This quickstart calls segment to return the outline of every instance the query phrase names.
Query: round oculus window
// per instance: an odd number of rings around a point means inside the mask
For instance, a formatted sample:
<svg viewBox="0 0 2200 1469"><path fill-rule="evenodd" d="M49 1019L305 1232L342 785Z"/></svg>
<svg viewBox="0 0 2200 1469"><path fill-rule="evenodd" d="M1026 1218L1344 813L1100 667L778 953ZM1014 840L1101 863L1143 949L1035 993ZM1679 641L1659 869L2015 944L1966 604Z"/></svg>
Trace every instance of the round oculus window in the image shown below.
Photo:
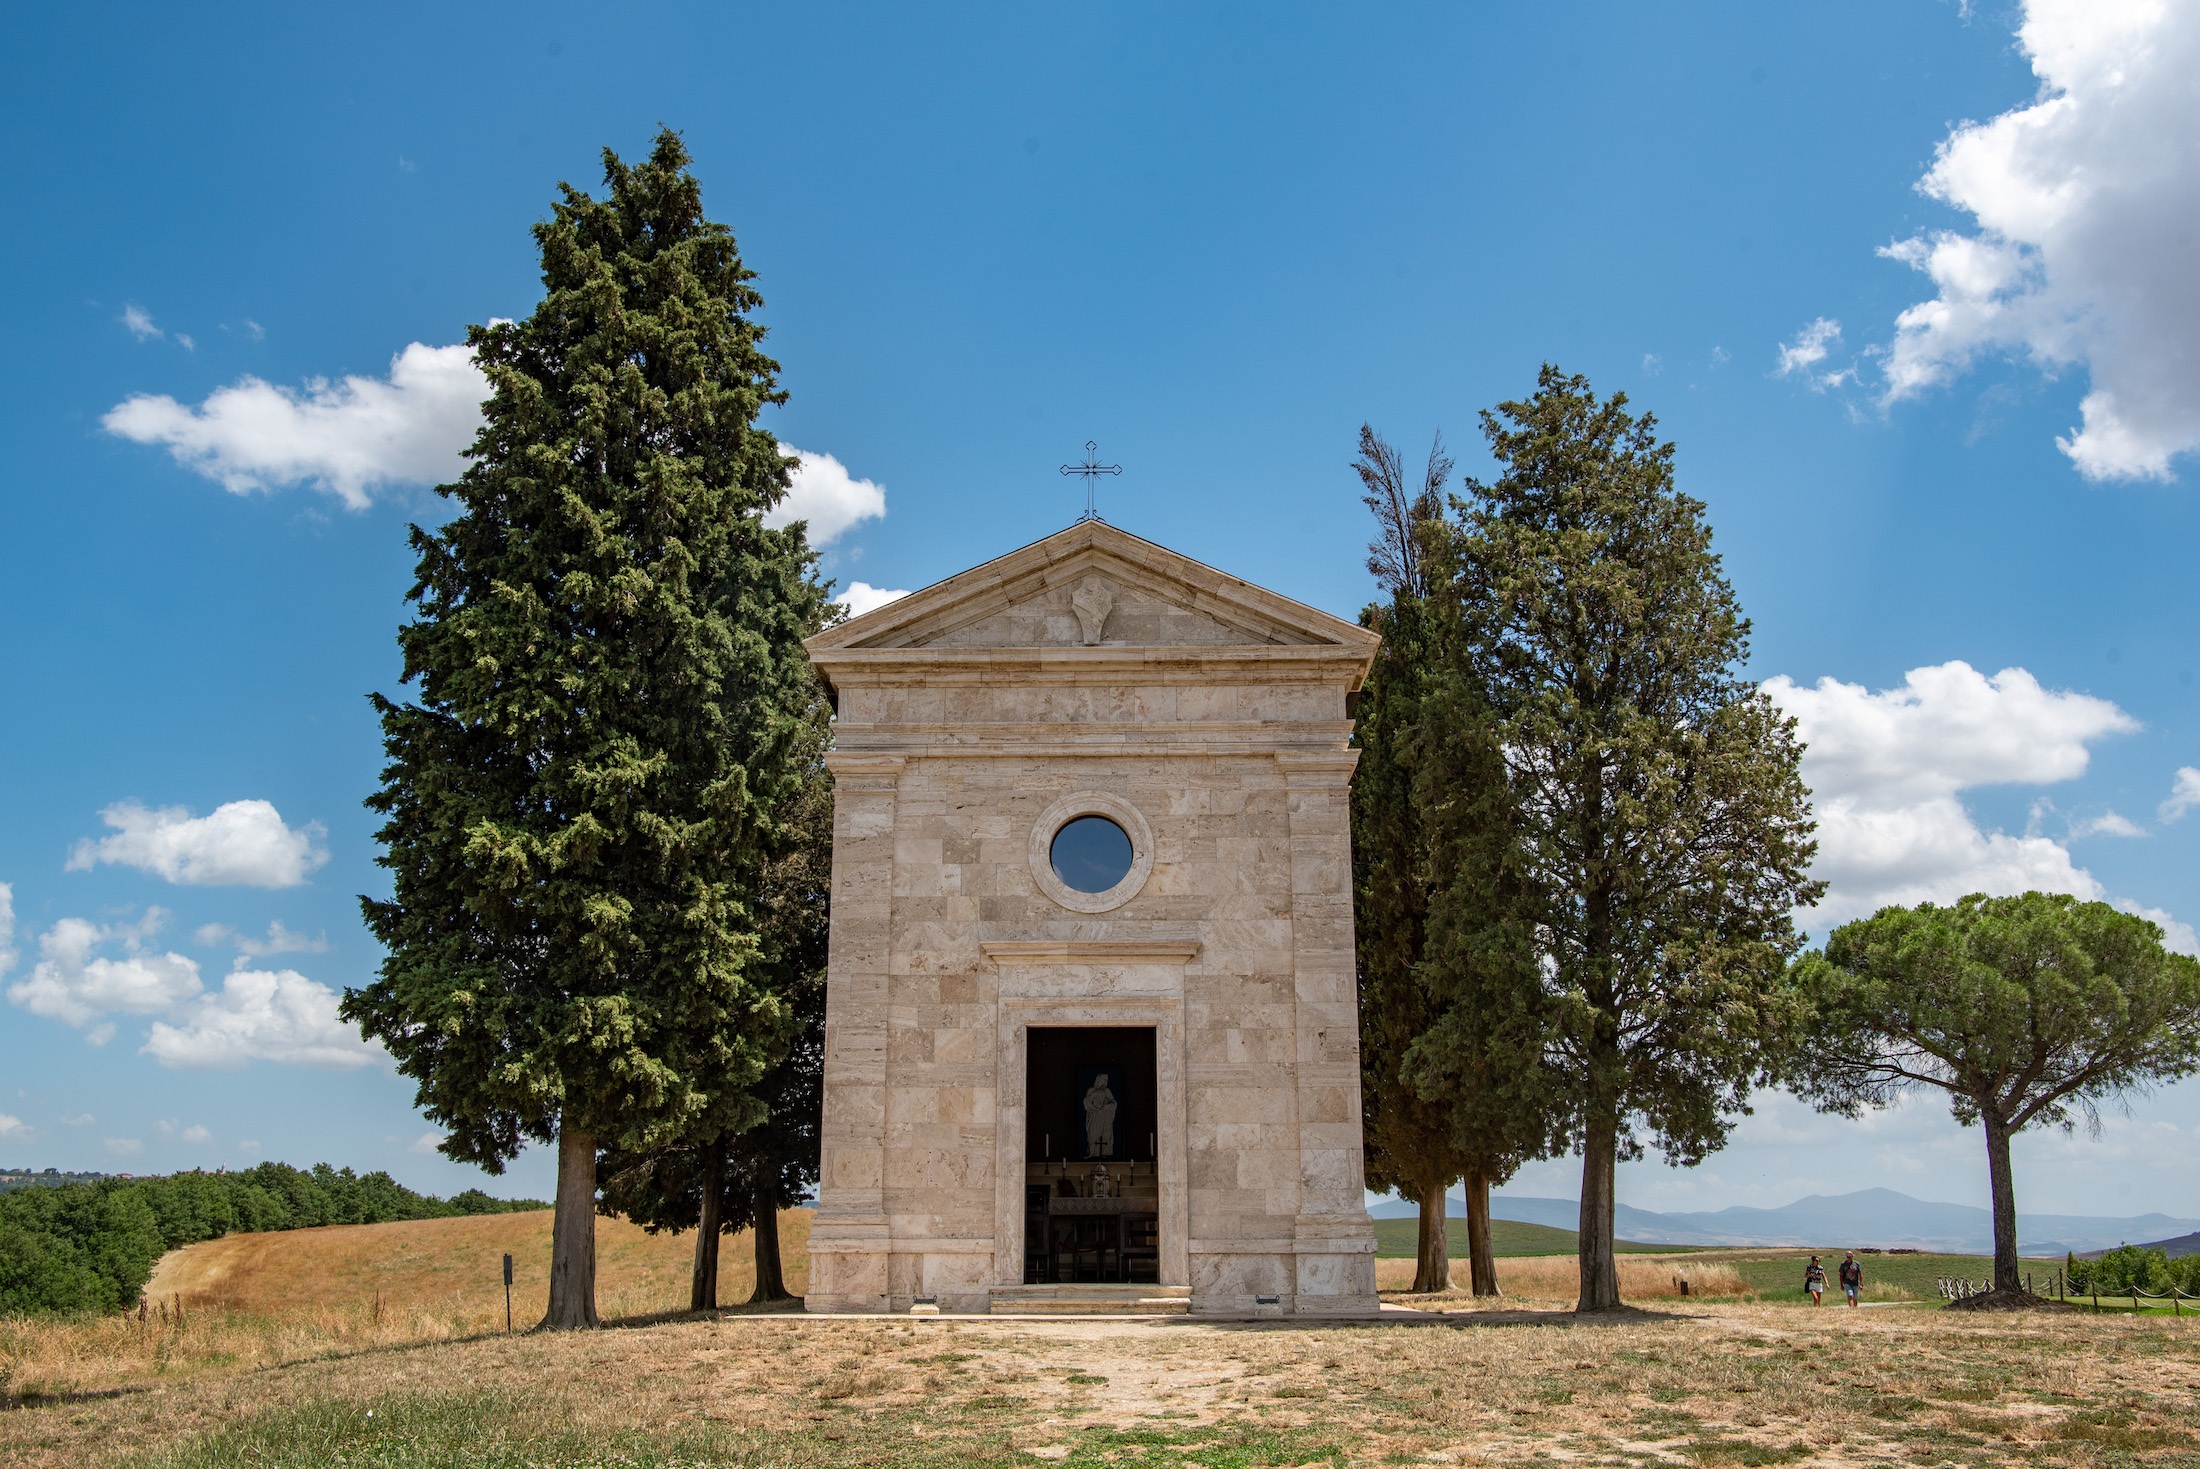
<svg viewBox="0 0 2200 1469"><path fill-rule="evenodd" d="M1132 869L1134 856L1131 839L1120 824L1104 816L1086 813L1064 824L1052 838L1049 856L1054 873L1065 886L1079 893L1094 894L1106 893L1124 881Z"/></svg>

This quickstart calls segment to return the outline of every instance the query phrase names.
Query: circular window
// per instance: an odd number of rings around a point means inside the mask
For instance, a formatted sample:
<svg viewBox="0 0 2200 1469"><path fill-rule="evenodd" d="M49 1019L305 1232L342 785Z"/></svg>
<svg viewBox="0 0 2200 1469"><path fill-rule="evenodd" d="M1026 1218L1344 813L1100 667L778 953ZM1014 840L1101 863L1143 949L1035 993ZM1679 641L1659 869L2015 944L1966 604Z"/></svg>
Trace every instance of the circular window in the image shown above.
<svg viewBox="0 0 2200 1469"><path fill-rule="evenodd" d="M1133 846L1129 835L1114 821L1102 815L1086 814L1067 822L1054 834L1049 851L1050 866L1063 884L1078 893L1095 894L1110 892L1128 876L1133 864Z"/></svg>
<svg viewBox="0 0 2200 1469"><path fill-rule="evenodd" d="M1113 793L1087 789L1067 794L1048 804L1030 827L1027 848L1029 870L1038 892L1054 904L1077 913L1104 914L1131 902L1144 890L1155 864L1155 837L1149 823L1135 804Z"/></svg>

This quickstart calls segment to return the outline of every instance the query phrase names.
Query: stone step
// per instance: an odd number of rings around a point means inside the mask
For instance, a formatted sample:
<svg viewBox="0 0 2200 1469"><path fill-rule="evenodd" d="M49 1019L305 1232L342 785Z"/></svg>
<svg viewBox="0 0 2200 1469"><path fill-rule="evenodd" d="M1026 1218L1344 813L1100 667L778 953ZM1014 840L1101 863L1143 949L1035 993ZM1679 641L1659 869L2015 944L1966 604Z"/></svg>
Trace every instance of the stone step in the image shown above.
<svg viewBox="0 0 2200 1469"><path fill-rule="evenodd" d="M1142 1284L1123 1285L1086 1283L995 1288L990 1294L992 1314L1030 1316L1129 1315L1189 1315L1191 1291L1189 1287Z"/></svg>

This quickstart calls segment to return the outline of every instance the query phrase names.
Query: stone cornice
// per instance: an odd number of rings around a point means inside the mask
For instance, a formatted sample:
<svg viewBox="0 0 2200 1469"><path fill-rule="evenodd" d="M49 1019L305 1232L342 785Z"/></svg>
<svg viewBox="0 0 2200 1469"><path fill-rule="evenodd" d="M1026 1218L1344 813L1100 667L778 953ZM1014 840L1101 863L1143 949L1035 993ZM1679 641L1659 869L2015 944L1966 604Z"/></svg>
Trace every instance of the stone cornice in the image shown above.
<svg viewBox="0 0 2200 1469"><path fill-rule="evenodd" d="M990 684L1012 675L1023 683L1240 682L1268 685L1284 681L1334 683L1357 691L1373 659L1370 647L1289 643L1285 645L1204 645L1149 647L1122 646L846 648L810 647L812 662L837 687L863 683Z"/></svg>
<svg viewBox="0 0 2200 1469"><path fill-rule="evenodd" d="M980 941L980 952L997 963L1022 963L1051 964L1075 962L1131 963L1146 962L1185 963L1199 955L1203 945L1197 940L1145 939L1102 940L1104 939Z"/></svg>

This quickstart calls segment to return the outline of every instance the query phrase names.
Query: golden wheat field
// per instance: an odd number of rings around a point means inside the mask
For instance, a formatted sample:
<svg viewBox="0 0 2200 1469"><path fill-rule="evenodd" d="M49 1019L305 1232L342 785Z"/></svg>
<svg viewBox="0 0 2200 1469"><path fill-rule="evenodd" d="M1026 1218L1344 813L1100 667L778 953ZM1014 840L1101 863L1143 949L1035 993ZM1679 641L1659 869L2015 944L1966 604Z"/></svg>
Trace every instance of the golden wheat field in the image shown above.
<svg viewBox="0 0 2200 1469"><path fill-rule="evenodd" d="M164 1256L147 1288L145 1314L61 1321L0 1318L0 1392L15 1400L133 1391L194 1377L379 1348L465 1339L505 1330L501 1256L510 1252L516 1261L511 1320L525 1332L546 1309L551 1214L547 1211L226 1236ZM686 1310L694 1235L651 1234L621 1219L598 1219L598 1304L605 1318L642 1318ZM744 1231L721 1245L720 1301L738 1306L754 1288L753 1237ZM780 1227L788 1288L799 1293L805 1284L809 1210L784 1212Z"/></svg>
<svg viewBox="0 0 2200 1469"><path fill-rule="evenodd" d="M1733 1266L1692 1256L1621 1255L1617 1264L1623 1298L1633 1302L1681 1300L1680 1281L1687 1280L1690 1296L1744 1296L1750 1292L1746 1281ZM1498 1261L1500 1285L1506 1297L1523 1301L1570 1304L1578 1297L1579 1269L1574 1256L1517 1256ZM1386 1292L1406 1292L1412 1287L1416 1263L1410 1259L1378 1259L1377 1266L1378 1288ZM1468 1279L1465 1261L1454 1264L1455 1295L1464 1290Z"/></svg>
<svg viewBox="0 0 2200 1469"><path fill-rule="evenodd" d="M1855 1312L1653 1296L1686 1269L1695 1293L1715 1293L1715 1259L1635 1257L1623 1279L1647 1308L1582 1319L1557 1304L1572 1292L1571 1258L1504 1260L1505 1301L1392 1296L1382 1321L1349 1323L868 1318L683 1311L689 1238L657 1237L605 1222L601 1298L615 1329L554 1335L503 1334L499 1256L520 1258L524 1321L542 1308L547 1215L219 1240L164 1260L159 1281L181 1318L0 1326L0 1463L27 1469L279 1465L287 1469L686 1469L714 1466L1172 1465L1172 1469L1406 1464L2191 1466L2200 1463L2200 1322L2085 1315L1977 1316L1912 1304ZM746 1296L749 1241L727 1241L724 1300ZM807 1215L783 1223L790 1272L798 1285Z"/></svg>

